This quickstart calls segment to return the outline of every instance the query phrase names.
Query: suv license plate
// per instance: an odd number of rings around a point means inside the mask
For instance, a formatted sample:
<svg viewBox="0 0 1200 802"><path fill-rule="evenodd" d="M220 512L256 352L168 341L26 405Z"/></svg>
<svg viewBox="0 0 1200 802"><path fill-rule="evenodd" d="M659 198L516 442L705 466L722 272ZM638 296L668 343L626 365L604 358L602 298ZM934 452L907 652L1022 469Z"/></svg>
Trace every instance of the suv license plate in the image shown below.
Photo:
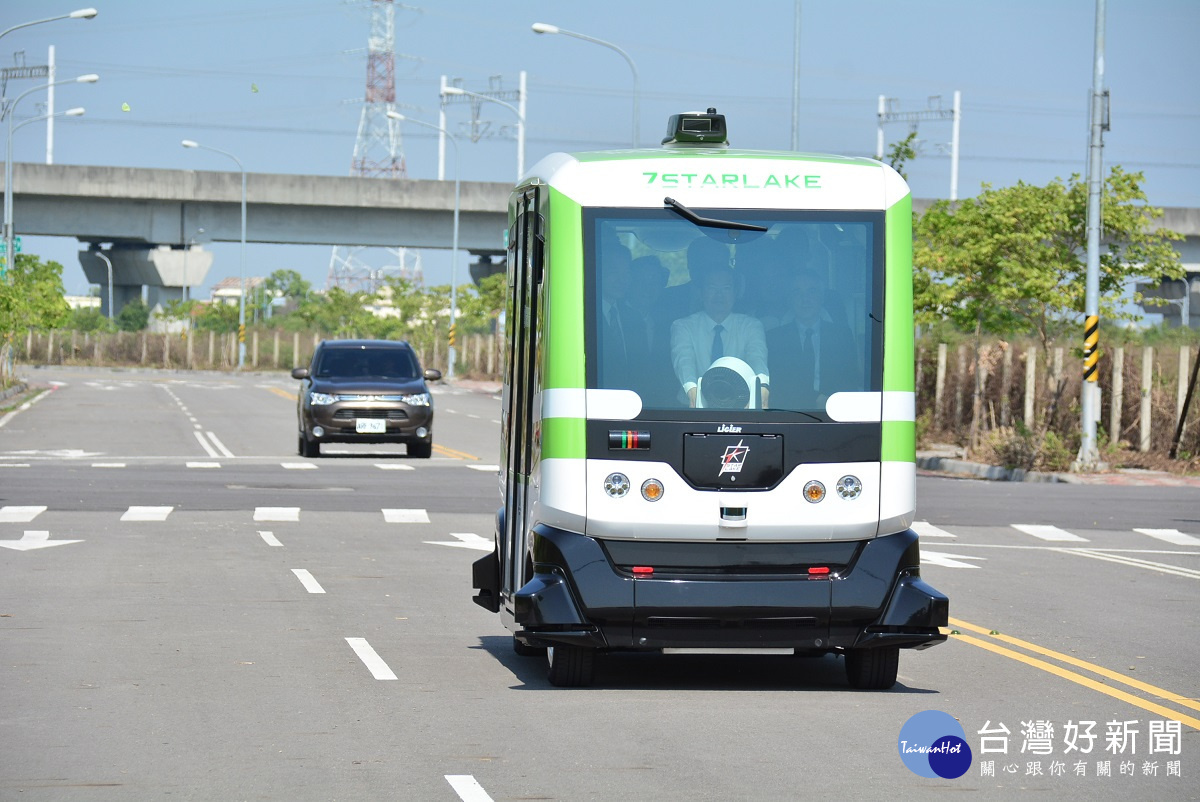
<svg viewBox="0 0 1200 802"><path fill-rule="evenodd" d="M356 419L356 432L361 433L378 434L386 432L386 421L382 419L361 419Z"/></svg>

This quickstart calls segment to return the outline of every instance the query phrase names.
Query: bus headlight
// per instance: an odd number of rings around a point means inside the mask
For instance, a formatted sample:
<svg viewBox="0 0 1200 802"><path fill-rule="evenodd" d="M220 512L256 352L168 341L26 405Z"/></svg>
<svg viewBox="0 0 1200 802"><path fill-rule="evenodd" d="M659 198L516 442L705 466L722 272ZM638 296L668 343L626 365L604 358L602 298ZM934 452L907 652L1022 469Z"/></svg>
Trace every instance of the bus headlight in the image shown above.
<svg viewBox="0 0 1200 802"><path fill-rule="evenodd" d="M852 500L858 498L862 491L862 486L861 481L855 476L851 475L847 475L840 478L836 484L836 491L840 498L848 500Z"/></svg>
<svg viewBox="0 0 1200 802"><path fill-rule="evenodd" d="M820 482L816 480L811 480L804 485L803 494L805 500L811 503L818 503L824 499L826 492L824 485Z"/></svg>
<svg viewBox="0 0 1200 802"><path fill-rule="evenodd" d="M628 494L630 487L630 482L627 476L621 473L612 473L605 478L604 483L604 489L607 495L614 498L621 498Z"/></svg>

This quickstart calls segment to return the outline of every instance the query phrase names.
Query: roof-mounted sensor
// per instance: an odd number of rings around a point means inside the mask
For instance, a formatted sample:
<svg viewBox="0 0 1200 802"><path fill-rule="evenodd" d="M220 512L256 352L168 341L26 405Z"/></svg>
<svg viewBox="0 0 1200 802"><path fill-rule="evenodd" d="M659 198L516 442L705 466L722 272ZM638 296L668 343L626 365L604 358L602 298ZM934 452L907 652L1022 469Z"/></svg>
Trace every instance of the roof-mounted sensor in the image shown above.
<svg viewBox="0 0 1200 802"><path fill-rule="evenodd" d="M705 113L692 112L670 115L667 135L662 141L663 145L669 147L729 147L725 116L717 113L715 108L709 107Z"/></svg>

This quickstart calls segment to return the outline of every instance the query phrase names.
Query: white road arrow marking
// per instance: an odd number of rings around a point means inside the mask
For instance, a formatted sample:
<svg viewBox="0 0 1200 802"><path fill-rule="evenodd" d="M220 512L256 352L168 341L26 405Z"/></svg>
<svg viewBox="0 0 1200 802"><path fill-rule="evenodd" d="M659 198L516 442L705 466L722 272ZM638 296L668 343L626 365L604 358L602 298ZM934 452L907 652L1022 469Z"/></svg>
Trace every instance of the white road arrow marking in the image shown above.
<svg viewBox="0 0 1200 802"><path fill-rule="evenodd" d="M964 560L985 560L988 558L972 556L952 555L943 553L921 550L921 563L926 564L954 568L979 568L979 566L960 561Z"/></svg>
<svg viewBox="0 0 1200 802"><path fill-rule="evenodd" d="M0 541L0 547L21 551L26 551L81 542L83 540L49 540L49 531L30 531L26 530L20 541Z"/></svg>
<svg viewBox="0 0 1200 802"><path fill-rule="evenodd" d="M428 544L470 549L489 552L494 550L494 545L492 541L481 537L474 533L449 533L452 537L457 538L457 541L444 541L440 542L430 541L424 541Z"/></svg>

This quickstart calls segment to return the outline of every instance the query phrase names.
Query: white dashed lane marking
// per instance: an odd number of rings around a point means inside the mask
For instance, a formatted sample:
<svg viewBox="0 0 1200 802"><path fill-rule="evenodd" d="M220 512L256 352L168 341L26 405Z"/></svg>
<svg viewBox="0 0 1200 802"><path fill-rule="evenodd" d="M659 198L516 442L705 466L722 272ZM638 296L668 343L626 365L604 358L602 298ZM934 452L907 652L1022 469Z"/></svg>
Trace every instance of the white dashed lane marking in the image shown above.
<svg viewBox="0 0 1200 802"><path fill-rule="evenodd" d="M311 594L324 594L325 590L317 581L307 569L291 569L293 573L299 580L306 590Z"/></svg>
<svg viewBox="0 0 1200 802"><path fill-rule="evenodd" d="M920 559L922 565L934 565L951 568L977 568L981 567L967 562L962 562L965 560L985 560L988 558L972 556L954 555L937 552L932 552L922 549Z"/></svg>
<svg viewBox="0 0 1200 802"><path fill-rule="evenodd" d="M268 546L277 547L282 547L283 545L274 535L271 531L259 531L258 533L260 536Z"/></svg>
<svg viewBox="0 0 1200 802"><path fill-rule="evenodd" d="M460 799L464 802L492 802L492 798L487 793L473 775L443 775Z"/></svg>
<svg viewBox="0 0 1200 802"><path fill-rule="evenodd" d="M130 506L120 519L122 521L137 521L146 522L165 521L174 508L170 506Z"/></svg>
<svg viewBox="0 0 1200 802"><path fill-rule="evenodd" d="M30 522L40 514L46 510L47 506L5 506L0 508L0 523L26 523Z"/></svg>
<svg viewBox="0 0 1200 802"><path fill-rule="evenodd" d="M319 469L317 465L310 463L281 463L281 467L288 470L314 470Z"/></svg>
<svg viewBox="0 0 1200 802"><path fill-rule="evenodd" d="M221 467L220 462L205 462L196 461L192 462L187 462L186 467L190 469L216 469Z"/></svg>
<svg viewBox="0 0 1200 802"><path fill-rule="evenodd" d="M1011 526L1021 532L1046 541L1059 542L1089 542L1088 539L1076 535L1054 526L1045 525L1013 524Z"/></svg>
<svg viewBox="0 0 1200 802"><path fill-rule="evenodd" d="M386 523L431 523L426 509L383 509L382 512Z"/></svg>
<svg viewBox="0 0 1200 802"><path fill-rule="evenodd" d="M255 507L254 520L259 521L298 522L301 507Z"/></svg>
<svg viewBox="0 0 1200 802"><path fill-rule="evenodd" d="M382 470L401 471L408 471L415 470L414 466L402 464L384 464L378 463L374 466Z"/></svg>
<svg viewBox="0 0 1200 802"><path fill-rule="evenodd" d="M1167 542L1178 545L1191 546L1200 546L1200 538L1183 533L1176 529L1159 529L1135 528L1133 531Z"/></svg>
<svg viewBox="0 0 1200 802"><path fill-rule="evenodd" d="M376 680L397 680L398 678L370 645L365 638L353 637L344 638Z"/></svg>
<svg viewBox="0 0 1200 802"><path fill-rule="evenodd" d="M914 531L921 537L957 538L957 536L925 521L914 521L911 528Z"/></svg>

